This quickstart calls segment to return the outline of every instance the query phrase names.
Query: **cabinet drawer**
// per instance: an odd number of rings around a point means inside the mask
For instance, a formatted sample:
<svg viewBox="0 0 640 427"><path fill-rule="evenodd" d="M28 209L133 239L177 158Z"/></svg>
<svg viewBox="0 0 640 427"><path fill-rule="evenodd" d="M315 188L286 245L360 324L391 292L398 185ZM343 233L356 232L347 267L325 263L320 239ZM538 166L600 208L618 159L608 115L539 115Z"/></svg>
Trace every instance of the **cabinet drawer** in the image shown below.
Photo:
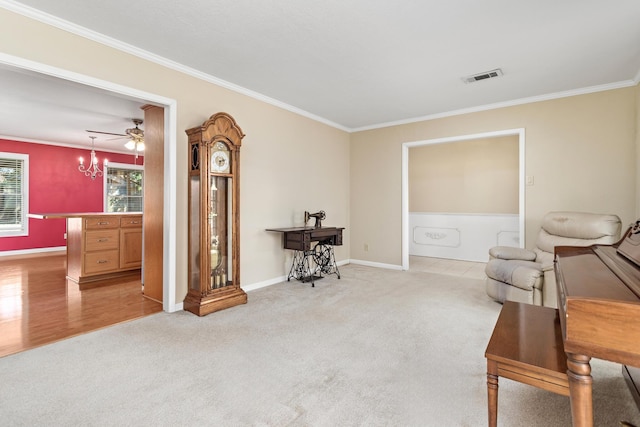
<svg viewBox="0 0 640 427"><path fill-rule="evenodd" d="M86 230L93 229L118 228L120 224L120 217L93 217L89 218L85 218L85 226Z"/></svg>
<svg viewBox="0 0 640 427"><path fill-rule="evenodd" d="M85 252L94 251L99 251L111 249L118 249L119 245L119 229L109 229L105 230L87 231L85 234Z"/></svg>
<svg viewBox="0 0 640 427"><path fill-rule="evenodd" d="M126 216L128 217L122 217L120 220L120 227L127 228L142 227L142 216L130 216L132 217Z"/></svg>
<svg viewBox="0 0 640 427"><path fill-rule="evenodd" d="M84 274L90 274L106 272L116 270L119 268L119 251L117 249L99 252L86 253L84 257Z"/></svg>

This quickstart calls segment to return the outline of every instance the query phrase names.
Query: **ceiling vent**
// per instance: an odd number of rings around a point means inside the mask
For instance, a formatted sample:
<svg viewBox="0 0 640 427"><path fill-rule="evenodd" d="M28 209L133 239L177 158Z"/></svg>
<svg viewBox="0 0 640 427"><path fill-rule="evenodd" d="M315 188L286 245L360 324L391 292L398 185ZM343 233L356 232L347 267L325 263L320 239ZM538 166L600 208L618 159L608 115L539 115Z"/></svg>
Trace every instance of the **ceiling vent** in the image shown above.
<svg viewBox="0 0 640 427"><path fill-rule="evenodd" d="M503 73L501 69L496 69L489 71L480 73L462 78L465 83L471 83L483 80L499 77L503 76Z"/></svg>

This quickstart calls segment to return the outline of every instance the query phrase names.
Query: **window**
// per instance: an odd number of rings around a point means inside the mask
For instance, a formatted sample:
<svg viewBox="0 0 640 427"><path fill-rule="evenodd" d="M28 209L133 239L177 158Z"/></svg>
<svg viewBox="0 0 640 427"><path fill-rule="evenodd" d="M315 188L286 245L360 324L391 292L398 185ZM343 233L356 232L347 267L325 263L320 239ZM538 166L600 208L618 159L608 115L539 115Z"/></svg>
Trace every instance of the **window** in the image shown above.
<svg viewBox="0 0 640 427"><path fill-rule="evenodd" d="M144 172L142 166L127 164L110 163L106 166L105 181L105 212L143 212L143 178Z"/></svg>
<svg viewBox="0 0 640 427"><path fill-rule="evenodd" d="M0 237L13 236L24 236L28 235L28 220L27 216L28 212L28 155L22 154L0 152Z"/></svg>

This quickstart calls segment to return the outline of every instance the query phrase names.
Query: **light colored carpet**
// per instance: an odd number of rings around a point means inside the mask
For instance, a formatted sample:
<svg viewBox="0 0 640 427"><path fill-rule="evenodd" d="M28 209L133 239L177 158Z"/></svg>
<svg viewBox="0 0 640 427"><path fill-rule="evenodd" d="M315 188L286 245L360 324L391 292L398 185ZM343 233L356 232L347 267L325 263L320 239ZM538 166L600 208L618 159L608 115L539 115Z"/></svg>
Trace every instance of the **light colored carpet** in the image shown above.
<svg viewBox="0 0 640 427"><path fill-rule="evenodd" d="M315 289L293 280L249 293L249 303L201 318L188 313L161 313L0 359L0 424L10 426L32 425L66 426L486 426L486 361L483 355L501 306L487 298L482 280L418 272L402 272L355 265L341 266L342 280L332 276L317 281ZM569 399L501 378L499 401L499 426L570 426L571 422ZM594 400L597 426L617 426L621 419L640 425L640 416L620 373L620 365L593 360Z"/></svg>

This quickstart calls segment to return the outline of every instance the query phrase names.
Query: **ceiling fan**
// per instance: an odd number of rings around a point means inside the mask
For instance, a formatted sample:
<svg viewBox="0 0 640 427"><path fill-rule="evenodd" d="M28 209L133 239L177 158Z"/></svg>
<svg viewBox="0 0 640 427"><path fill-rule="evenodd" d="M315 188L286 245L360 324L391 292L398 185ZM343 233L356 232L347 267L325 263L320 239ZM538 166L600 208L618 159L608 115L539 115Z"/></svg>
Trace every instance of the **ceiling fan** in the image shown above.
<svg viewBox="0 0 640 427"><path fill-rule="evenodd" d="M126 129L124 134L100 131L86 130L86 132L93 133L116 136L116 138L111 138L108 140L115 140L125 138L129 138L129 140L125 143L125 147L130 150L135 150L136 158L139 151L144 151L145 147L144 142L144 131L138 127L143 123L143 119L132 119L135 126L134 128L130 128Z"/></svg>

